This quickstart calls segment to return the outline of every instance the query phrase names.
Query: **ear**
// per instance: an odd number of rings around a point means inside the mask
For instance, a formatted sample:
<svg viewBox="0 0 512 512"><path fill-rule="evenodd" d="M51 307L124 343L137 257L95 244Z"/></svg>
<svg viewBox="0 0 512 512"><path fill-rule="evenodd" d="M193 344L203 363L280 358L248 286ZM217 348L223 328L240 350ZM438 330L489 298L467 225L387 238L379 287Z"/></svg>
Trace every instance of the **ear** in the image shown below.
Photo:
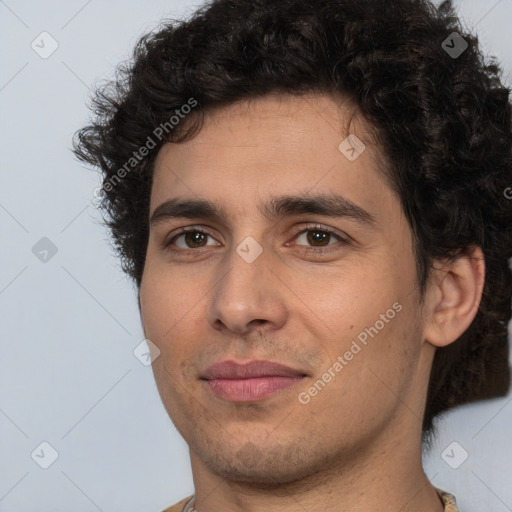
<svg viewBox="0 0 512 512"><path fill-rule="evenodd" d="M485 265L483 252L479 247L475 247L469 254L461 256L454 261L442 263L434 270L425 293L424 310L424 339L436 347L443 347L457 340L468 328L476 315L480 304L485 278Z"/></svg>

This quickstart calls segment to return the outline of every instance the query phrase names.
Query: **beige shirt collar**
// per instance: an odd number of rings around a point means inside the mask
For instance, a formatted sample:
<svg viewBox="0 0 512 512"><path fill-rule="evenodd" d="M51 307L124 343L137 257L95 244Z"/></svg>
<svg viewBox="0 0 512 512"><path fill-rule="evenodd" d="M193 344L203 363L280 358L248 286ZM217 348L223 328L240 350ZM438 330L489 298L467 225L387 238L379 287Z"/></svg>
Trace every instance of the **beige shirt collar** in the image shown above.
<svg viewBox="0 0 512 512"><path fill-rule="evenodd" d="M436 488L436 490L440 497L444 505L444 512L459 512L455 497L452 495L440 489ZM183 507L182 512L195 512L193 506L194 500L194 496L188 498L186 502Z"/></svg>

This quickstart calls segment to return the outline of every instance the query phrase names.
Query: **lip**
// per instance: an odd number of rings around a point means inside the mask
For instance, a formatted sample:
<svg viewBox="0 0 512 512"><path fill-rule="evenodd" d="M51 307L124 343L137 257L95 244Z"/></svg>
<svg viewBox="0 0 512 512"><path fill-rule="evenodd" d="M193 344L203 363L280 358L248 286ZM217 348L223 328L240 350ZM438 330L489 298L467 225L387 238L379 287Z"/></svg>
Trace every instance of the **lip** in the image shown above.
<svg viewBox="0 0 512 512"><path fill-rule="evenodd" d="M292 368L282 364L264 360L255 360L241 364L231 360L225 360L208 367L201 377L210 391L218 397L229 401L240 402L252 402L262 400L271 396L278 392L290 387L301 381L307 375L303 371Z"/></svg>
<svg viewBox="0 0 512 512"><path fill-rule="evenodd" d="M207 368L205 372L200 377L205 380L222 379L243 379L272 376L289 377L301 377L306 375L304 371L297 370L282 364L273 362L266 360L254 360L244 363L238 363L232 360L226 360L214 364Z"/></svg>

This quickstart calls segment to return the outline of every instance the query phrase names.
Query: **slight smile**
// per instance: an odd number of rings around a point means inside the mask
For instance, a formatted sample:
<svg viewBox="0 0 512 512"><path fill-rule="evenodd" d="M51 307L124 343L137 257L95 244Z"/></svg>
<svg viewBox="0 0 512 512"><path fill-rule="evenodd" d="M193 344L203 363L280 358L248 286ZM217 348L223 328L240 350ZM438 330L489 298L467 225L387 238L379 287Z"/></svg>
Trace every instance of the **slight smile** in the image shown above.
<svg viewBox="0 0 512 512"><path fill-rule="evenodd" d="M253 402L263 400L273 395L302 381L308 375L303 372L278 363L264 360L255 360L240 364L229 359L210 366L201 377L206 384L208 390L216 396L225 400L235 402Z"/></svg>

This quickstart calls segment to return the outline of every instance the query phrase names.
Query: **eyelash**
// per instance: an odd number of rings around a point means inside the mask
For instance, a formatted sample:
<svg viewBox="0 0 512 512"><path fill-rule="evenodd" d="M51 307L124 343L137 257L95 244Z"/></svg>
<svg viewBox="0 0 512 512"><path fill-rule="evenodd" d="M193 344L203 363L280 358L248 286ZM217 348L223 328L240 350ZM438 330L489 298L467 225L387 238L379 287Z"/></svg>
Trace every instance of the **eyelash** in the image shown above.
<svg viewBox="0 0 512 512"><path fill-rule="evenodd" d="M164 248L176 253L202 253L201 249L207 249L207 247L180 249L172 249L171 246L179 237L190 232L195 233L200 233L214 238L209 232L203 229L194 227L189 227L187 228L181 228L177 234L164 243ZM337 238L340 243L344 245L349 243L348 236L345 238L333 230L319 225L309 225L304 227L293 236L293 240L297 239L300 235L309 231L317 231L323 233L327 233ZM318 254L326 254L338 249L330 244L327 244L327 248L310 246L306 249L302 252Z"/></svg>

